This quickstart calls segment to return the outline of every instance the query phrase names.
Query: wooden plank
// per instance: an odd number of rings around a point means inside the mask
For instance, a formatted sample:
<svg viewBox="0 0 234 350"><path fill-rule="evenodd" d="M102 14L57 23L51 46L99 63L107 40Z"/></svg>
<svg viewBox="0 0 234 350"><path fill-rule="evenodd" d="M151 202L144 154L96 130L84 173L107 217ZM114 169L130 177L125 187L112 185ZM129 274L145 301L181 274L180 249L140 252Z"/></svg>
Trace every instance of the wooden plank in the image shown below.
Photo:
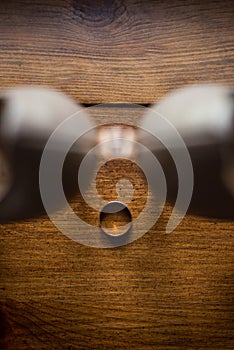
<svg viewBox="0 0 234 350"><path fill-rule="evenodd" d="M101 348L142 349L155 348L166 349L170 348L233 349L233 223L225 223L188 216L173 234L165 236L164 231L169 212L168 208L155 228L139 240L128 246L112 250L93 249L74 243L57 231L48 219L31 220L24 223L1 226L1 300L18 349L70 348L85 349Z"/></svg>
<svg viewBox="0 0 234 350"><path fill-rule="evenodd" d="M0 245L1 249L0 264L1 281L0 286L0 301L6 349L26 349L139 349L233 349L233 264L234 222L211 219L187 215L175 231L169 235L164 232L173 207L167 204L161 217L151 230L141 238L129 245L114 249L97 249L84 246L72 241L61 233L46 216L15 223L0 225ZM114 160L100 170L96 183L99 193L107 200L116 199L115 184L119 177L128 178L134 186L135 190L131 208L134 216L143 210L147 187L145 179L137 166L129 166L128 161ZM137 119L139 110L129 109L128 119L126 111L107 108L92 108L90 112L96 120L107 122L114 114L126 121ZM72 208L82 219L92 224L97 223L97 212L86 205L78 194L71 201ZM150 211L145 219L145 224L150 216Z"/></svg>
<svg viewBox="0 0 234 350"><path fill-rule="evenodd" d="M120 1L51 1L40 0L35 2L24 1L0 1L0 30L1 60L0 83L2 89L13 85L32 84L49 86L63 91L82 103L119 102L132 102L146 104L156 101L168 91L184 84L202 82L218 82L233 85L234 52L233 37L234 33L233 12L233 1L203 1L195 0L188 3L184 1L146 1L142 2L134 0Z"/></svg>

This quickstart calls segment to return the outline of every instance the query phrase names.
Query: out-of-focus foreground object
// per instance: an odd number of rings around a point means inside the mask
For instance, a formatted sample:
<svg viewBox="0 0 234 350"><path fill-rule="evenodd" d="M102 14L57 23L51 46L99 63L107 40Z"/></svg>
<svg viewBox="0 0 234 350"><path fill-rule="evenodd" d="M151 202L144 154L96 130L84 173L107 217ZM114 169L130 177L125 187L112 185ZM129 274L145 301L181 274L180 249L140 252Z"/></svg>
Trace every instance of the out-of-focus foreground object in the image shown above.
<svg viewBox="0 0 234 350"><path fill-rule="evenodd" d="M60 123L70 116L77 112L77 128L91 128L92 124L80 105L61 93L50 89L39 87L20 87L0 93L1 110L0 121L1 149L1 180L0 193L1 197L0 206L0 220L2 221L29 217L41 211L42 206L39 189L39 167L42 152L49 137ZM75 180L71 177L74 172L70 169L77 166L78 155L75 156L71 154L66 163L64 169L64 184L70 194L74 189L73 185ZM69 133L74 130L65 130L65 133L60 136L58 143L53 151L55 156L63 148L63 144L69 137ZM74 153L79 153L78 148ZM55 201L55 205L61 205Z"/></svg>
<svg viewBox="0 0 234 350"><path fill-rule="evenodd" d="M177 144L172 135L162 128L157 117L158 114L167 119L176 129L183 139L189 151L193 165L194 171L194 188L192 201L190 207L190 212L198 214L219 217L234 217L234 114L234 100L233 89L223 86L212 84L193 85L179 89L168 94L160 101L151 107L142 120L142 127L152 131L160 129L160 134L168 134L167 138L169 143L176 148ZM161 160L167 176L169 196L174 197L177 185L177 179L175 166L170 159L169 154L160 147L154 144L153 140L146 135L142 136L144 141L154 152Z"/></svg>

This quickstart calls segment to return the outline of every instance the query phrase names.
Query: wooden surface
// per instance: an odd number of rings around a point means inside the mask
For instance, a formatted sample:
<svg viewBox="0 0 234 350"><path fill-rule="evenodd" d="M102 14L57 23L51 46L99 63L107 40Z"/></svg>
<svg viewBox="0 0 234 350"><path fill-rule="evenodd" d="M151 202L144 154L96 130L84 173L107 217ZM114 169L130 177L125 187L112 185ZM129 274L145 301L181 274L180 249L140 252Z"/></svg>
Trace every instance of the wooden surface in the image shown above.
<svg viewBox="0 0 234 350"><path fill-rule="evenodd" d="M114 249L95 249L80 245L70 240L57 230L46 216L0 226L0 348L18 350L39 349L199 349L233 349L234 290L233 286L234 238L234 222L197 217L188 215L174 232L167 236L164 231L172 208L168 204L156 225L140 239L129 245ZM187 2L183 1L40 1L35 2L25 1L1 1L0 6L0 82L1 88L24 84L41 84L57 88L83 103L122 101L147 104L157 100L167 91L186 83L197 82L221 82L233 85L234 29L232 1ZM136 194L136 206L142 198L145 188L140 172L132 166L132 173L128 171L128 175L139 185ZM115 163L101 173L98 181L114 176ZM79 208L80 199L76 197L72 201L73 208ZM106 198L113 198L114 192L107 186Z"/></svg>
<svg viewBox="0 0 234 350"><path fill-rule="evenodd" d="M72 96L78 101L86 103L118 102L152 103L165 94L168 90L185 84L197 82L223 82L233 85L233 36L234 30L232 1L199 1L182 1L156 1L148 0L142 1L84 0L80 1L64 0L36 1L33 6L30 1L11 1L1 1L0 7L1 17L0 26L1 56L0 86L3 88L14 85L29 84L42 84L60 89Z"/></svg>

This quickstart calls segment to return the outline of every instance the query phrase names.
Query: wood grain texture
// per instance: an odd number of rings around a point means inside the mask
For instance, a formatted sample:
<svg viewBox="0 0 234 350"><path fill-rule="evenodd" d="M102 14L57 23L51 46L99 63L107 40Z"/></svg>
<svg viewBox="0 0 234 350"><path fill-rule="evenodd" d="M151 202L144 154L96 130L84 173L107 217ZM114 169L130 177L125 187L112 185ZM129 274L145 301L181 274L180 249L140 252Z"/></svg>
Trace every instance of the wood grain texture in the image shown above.
<svg viewBox="0 0 234 350"><path fill-rule="evenodd" d="M168 204L159 220L147 234L132 244L114 249L94 249L75 243L59 232L46 216L0 226L0 348L17 350L98 349L203 349L218 350L233 349L234 288L234 222L204 218L188 215L172 234L166 235L165 230L172 208ZM0 82L2 88L22 84L44 84L66 92L77 100L86 103L122 101L127 102L150 103L161 97L166 91L188 82L217 81L233 85L233 5L231 1L198 2L193 0L188 5L183 1L40 1L33 2L27 1L2 1L0 5L0 40L1 45ZM115 194L112 183L116 177L116 162L101 171L98 181L99 187L106 199L113 199ZM145 194L145 184L140 171L134 167L123 170L136 184L136 196L132 209L140 211ZM79 212L83 201L77 196L70 202L75 211ZM79 213L92 222L93 213L85 210ZM107 119L111 120L111 115L107 113Z"/></svg>
<svg viewBox="0 0 234 350"><path fill-rule="evenodd" d="M232 1L188 1L169 1L135 0L123 1L103 0L93 1L89 0L45 1L41 0L36 2L11 0L1 1L0 8L1 17L0 26L1 61L0 83L1 89L12 85L33 84L45 85L57 88L73 96L76 100L84 103L119 102L151 103L157 100L169 90L188 83L207 82L220 82L233 85L234 52L233 41L234 30Z"/></svg>

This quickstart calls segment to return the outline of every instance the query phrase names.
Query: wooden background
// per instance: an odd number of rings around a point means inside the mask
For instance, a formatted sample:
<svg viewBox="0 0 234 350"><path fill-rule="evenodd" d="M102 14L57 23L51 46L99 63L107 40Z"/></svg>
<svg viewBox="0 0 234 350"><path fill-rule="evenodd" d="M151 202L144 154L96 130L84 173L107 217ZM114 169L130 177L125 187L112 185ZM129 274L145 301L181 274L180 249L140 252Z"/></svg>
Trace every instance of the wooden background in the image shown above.
<svg viewBox="0 0 234 350"><path fill-rule="evenodd" d="M234 222L197 217L188 215L172 235L165 235L164 231L171 211L169 204L157 224L140 239L129 245L112 250L94 249L74 243L57 230L46 216L0 226L0 348L17 350L40 349L162 349L233 349L234 288L233 265ZM185 84L199 82L221 82L233 86L234 50L234 6L232 1L139 1L135 0L103 1L29 1L0 1L0 89L25 84L34 84L54 87L87 105L103 102L128 102L144 104L155 102L168 91ZM140 174L133 166L135 182L142 182ZM145 186L139 188L137 195L140 199ZM79 206L78 197L72 205Z"/></svg>

